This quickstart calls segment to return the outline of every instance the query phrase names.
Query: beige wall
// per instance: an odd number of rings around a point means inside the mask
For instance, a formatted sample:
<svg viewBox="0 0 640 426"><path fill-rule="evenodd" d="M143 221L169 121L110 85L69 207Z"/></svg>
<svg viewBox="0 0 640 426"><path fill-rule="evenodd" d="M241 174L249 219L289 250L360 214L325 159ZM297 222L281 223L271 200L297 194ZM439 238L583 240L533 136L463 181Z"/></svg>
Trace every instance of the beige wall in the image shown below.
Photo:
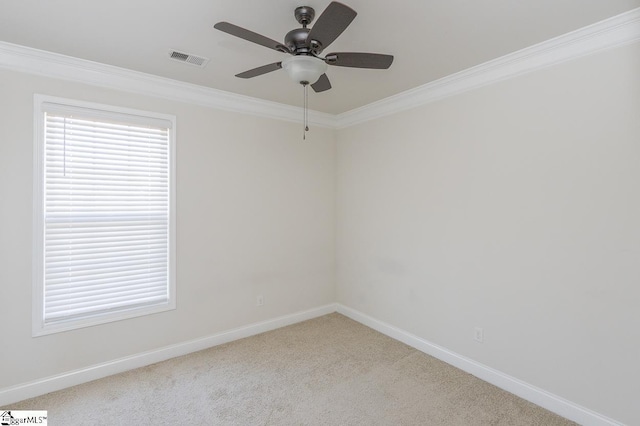
<svg viewBox="0 0 640 426"><path fill-rule="evenodd" d="M334 246L335 139L333 131L316 127L310 131L306 142L302 142L300 125L193 106L0 70L0 302L0 334L3 344L0 354L0 389L204 336L260 321L320 306L335 301ZM177 115L177 310L165 313L36 338L31 338L31 297L33 93L65 97ZM265 306L256 308L257 294L264 295Z"/></svg>
<svg viewBox="0 0 640 426"><path fill-rule="evenodd" d="M335 132L315 127L303 143L297 125L0 70L0 300L2 304L0 335L6 344L0 352L1 388L15 385L337 301L484 364L627 424L640 424L636 401L639 390L640 328L638 320L640 268L640 48L638 44L594 55L398 114ZM31 249L33 110L34 92L177 115L178 277L178 307L175 311L31 339ZM484 327L485 343L472 341L474 327ZM265 295L265 307L254 307L257 294Z"/></svg>
<svg viewBox="0 0 640 426"><path fill-rule="evenodd" d="M337 257L337 301L484 364L629 425L640 424L638 401L640 394L640 256L640 43L572 61L416 109L342 130L338 133ZM473 342L474 327L484 327L485 343Z"/></svg>

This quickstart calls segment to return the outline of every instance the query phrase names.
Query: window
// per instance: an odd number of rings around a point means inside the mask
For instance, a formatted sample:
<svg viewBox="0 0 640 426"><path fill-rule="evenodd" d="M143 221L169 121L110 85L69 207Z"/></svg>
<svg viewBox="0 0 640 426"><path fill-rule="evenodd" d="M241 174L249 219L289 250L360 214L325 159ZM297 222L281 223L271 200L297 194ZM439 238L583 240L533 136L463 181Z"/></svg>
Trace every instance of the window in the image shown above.
<svg viewBox="0 0 640 426"><path fill-rule="evenodd" d="M175 308L175 168L174 117L165 115L37 95L35 100L34 211L34 287L33 332L34 336L83 327L167 310Z"/></svg>

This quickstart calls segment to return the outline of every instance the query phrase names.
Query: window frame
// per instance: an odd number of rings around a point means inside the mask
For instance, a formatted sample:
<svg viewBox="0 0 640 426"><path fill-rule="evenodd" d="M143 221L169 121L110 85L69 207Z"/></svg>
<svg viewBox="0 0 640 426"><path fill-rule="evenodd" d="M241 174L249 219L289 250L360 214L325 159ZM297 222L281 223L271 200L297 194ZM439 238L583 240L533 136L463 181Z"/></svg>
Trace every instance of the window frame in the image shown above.
<svg viewBox="0 0 640 426"><path fill-rule="evenodd" d="M176 138L176 117L172 115L58 97L34 94L34 111L33 192L33 232L32 273L32 336L35 337L133 318L164 312L176 309ZM142 125L144 120L163 120L170 123L169 134L169 146L168 183L169 187L168 278L168 301L150 306L127 308L107 313L91 314L76 318L45 323L44 314L44 204L45 193L44 180L45 159L44 155L45 145L45 104L53 103L68 107L92 110L106 117L119 115L138 116Z"/></svg>

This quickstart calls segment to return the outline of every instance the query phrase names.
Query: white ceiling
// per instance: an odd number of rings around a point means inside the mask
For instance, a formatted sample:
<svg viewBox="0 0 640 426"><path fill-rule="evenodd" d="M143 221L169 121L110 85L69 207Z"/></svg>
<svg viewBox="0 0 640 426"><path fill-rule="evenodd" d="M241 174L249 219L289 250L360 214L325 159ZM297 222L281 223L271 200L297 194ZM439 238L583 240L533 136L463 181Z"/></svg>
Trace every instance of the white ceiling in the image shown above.
<svg viewBox="0 0 640 426"><path fill-rule="evenodd" d="M293 16L293 9L303 4L315 8L318 17L330 0L113 0L102 2L81 0L1 0L0 5L0 40L214 88L291 105L301 105L302 89L289 80L284 70L246 80L233 77L237 73L283 59L286 55L242 40L216 30L212 26L219 21L227 21L280 41L288 31L299 26ZM335 115L353 109L560 35L640 6L640 0L403 0L389 1L343 0L359 13L351 25L324 53L335 51L359 51L392 54L396 58L390 70L370 70L330 67L327 73L334 89L310 96L310 108ZM211 62L203 69L170 60L167 53L172 49L210 58Z"/></svg>

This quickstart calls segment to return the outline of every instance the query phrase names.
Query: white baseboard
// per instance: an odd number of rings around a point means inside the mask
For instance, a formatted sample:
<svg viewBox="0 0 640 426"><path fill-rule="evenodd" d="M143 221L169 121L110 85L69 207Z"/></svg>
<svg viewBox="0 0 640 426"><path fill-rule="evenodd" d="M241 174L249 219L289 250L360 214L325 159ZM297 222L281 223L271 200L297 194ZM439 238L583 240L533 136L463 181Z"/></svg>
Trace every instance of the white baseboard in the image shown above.
<svg viewBox="0 0 640 426"><path fill-rule="evenodd" d="M331 313L336 311L358 322L458 368L494 385L570 420L586 426L624 426L623 424L551 393L472 360L384 322L341 304L330 304L323 306L248 325L202 338L165 347L100 364L0 390L0 407L19 401L148 365L275 329Z"/></svg>
<svg viewBox="0 0 640 426"><path fill-rule="evenodd" d="M458 354L391 325L371 317L352 308L337 303L337 312L373 329L460 369L496 386L557 414L585 426L624 426L623 424L579 405L484 365Z"/></svg>
<svg viewBox="0 0 640 426"><path fill-rule="evenodd" d="M287 315L237 328L202 338L181 343L141 353L104 363L3 389L0 389L0 407L23 400L116 374L201 350L293 324L331 313L336 311L336 304L330 304L308 310Z"/></svg>

